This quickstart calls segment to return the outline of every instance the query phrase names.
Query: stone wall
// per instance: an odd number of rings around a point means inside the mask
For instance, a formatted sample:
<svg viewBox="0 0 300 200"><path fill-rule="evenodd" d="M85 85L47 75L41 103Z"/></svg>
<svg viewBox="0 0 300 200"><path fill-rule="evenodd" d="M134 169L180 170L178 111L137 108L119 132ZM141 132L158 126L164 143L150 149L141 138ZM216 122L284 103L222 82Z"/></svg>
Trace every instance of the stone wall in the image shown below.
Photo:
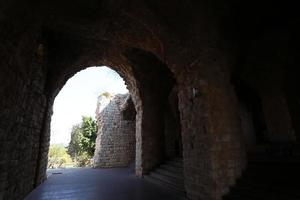
<svg viewBox="0 0 300 200"><path fill-rule="evenodd" d="M136 174L140 176L149 172L163 160L164 117L163 108L174 82L177 82L184 165L185 188L190 199L219 200L241 174L246 164L245 148L240 117L240 107L230 77L234 74L256 89L261 97L268 130L280 138L289 138L290 129L295 130L299 141L300 131L299 121L300 117L298 84L299 48L299 39L297 7L290 4L272 2L272 6L267 2L253 0L245 6L245 2L237 1L175 1L143 0L131 2L125 1L70 1L30 1L2 0L0 4L0 132L0 199L21 199L44 179L50 135L49 128L54 98L67 80L75 73L89 66L109 66L123 77L130 91L136 112Z"/></svg>
<svg viewBox="0 0 300 200"><path fill-rule="evenodd" d="M129 94L119 94L114 96L110 102L102 111L97 113L97 118L98 130L96 142L96 147L93 160L93 166L102 168L109 167L125 167L133 163L135 159L135 114L134 106ZM99 107L99 101L98 104Z"/></svg>
<svg viewBox="0 0 300 200"><path fill-rule="evenodd" d="M178 107L178 100L177 91L176 85L172 90L169 95L168 100L165 105L164 116L165 125L164 128L165 134L164 132L165 138L164 137L165 147L165 153L166 159L170 159L176 157L182 157L182 143L181 134L180 119Z"/></svg>
<svg viewBox="0 0 300 200"><path fill-rule="evenodd" d="M39 42L36 38L36 33L33 33L34 26L25 25L27 18L24 17L22 22L17 19L11 19L13 23L6 23L1 20L2 14L0 11L0 69L0 91L1 95L0 102L0 193L0 199L23 199L26 194L34 188L37 184L39 168L37 164L44 161L39 154L42 148L41 133L44 126L45 112L47 109L47 99L44 93L44 89L46 73L43 57L39 54ZM22 29L21 33L17 30Z"/></svg>

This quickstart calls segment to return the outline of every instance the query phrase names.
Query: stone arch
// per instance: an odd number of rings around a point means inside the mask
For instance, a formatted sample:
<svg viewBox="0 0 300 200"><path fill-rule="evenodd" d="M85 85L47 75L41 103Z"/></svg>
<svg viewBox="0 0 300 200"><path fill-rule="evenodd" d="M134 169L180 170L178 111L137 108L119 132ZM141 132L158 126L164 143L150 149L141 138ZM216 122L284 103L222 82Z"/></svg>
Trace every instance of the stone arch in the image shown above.
<svg viewBox="0 0 300 200"><path fill-rule="evenodd" d="M183 5L182 1L91 1L60 1L54 0L44 3L11 1L9 5L1 8L0 18L1 78L1 93L4 98L0 100L2 118L7 124L2 125L5 152L3 156L8 162L4 164L4 175L5 198L10 199L22 198L26 193L33 189L33 178L30 174L37 174L36 186L42 179L44 162L41 158L46 158L48 138L44 136L48 129L49 117L51 113L51 102L58 89L71 75L85 66L104 65L111 66L125 78L132 92L138 119L136 131L141 151L138 153L137 174L141 176L151 170L163 159L159 150L163 144L159 141L163 118L159 115L162 104L157 100L165 97L169 87L168 70L172 72L177 83L184 155L185 185L189 199L220 199L240 175L245 165L245 160L237 100L230 81L230 74L232 66L240 56L237 52L241 50L248 54L247 43L251 43L266 31L257 23L262 19L267 25L270 18L265 18L265 12L258 13L255 21L252 16L256 3L246 13L243 5L221 1L212 2L198 1L187 1ZM284 92L280 90L270 94L266 98L278 97L283 103ZM249 65L248 69L255 74L259 71L250 67L256 64L245 60ZM283 28L296 25L297 20L287 24L281 24ZM270 23L271 32L277 32L277 27ZM273 79L268 85L263 81L258 85L273 86ZM44 48L44 53L39 52L40 43ZM267 66L273 66L273 62L266 60ZM271 120L268 125L276 128ZM6 178L15 173L12 180ZM282 23L289 18L278 20ZM278 115L276 121L283 117ZM287 64L284 59L281 64ZM269 10L266 3L265 10ZM276 19L283 19L278 15ZM36 164L37 159L41 164Z"/></svg>
<svg viewBox="0 0 300 200"><path fill-rule="evenodd" d="M55 77L48 89L49 91L48 95L49 95L47 111L46 117L45 115L44 120L44 124L43 133L40 137L39 157L38 159L36 179L36 184L38 184L44 180L45 172L47 165L46 166L47 160L47 154L50 138L50 127L51 117L53 112L52 109L55 97L62 88L68 79L72 77L75 73L86 68L85 66L79 67L75 66L67 73L60 77ZM132 85L129 85L128 79L124 79L128 87L130 93L135 102L139 102L140 101L138 96L133 96L136 94L131 92L132 90ZM117 69L114 67L109 67L112 69ZM123 77L125 77L120 74L121 73L118 74L122 76ZM126 77L128 77L128 74L126 74ZM136 92L139 89L135 89ZM132 76L131 79L132 81Z"/></svg>
<svg viewBox="0 0 300 200"><path fill-rule="evenodd" d="M163 161L164 157L163 151L162 134L163 136L164 119L158 120L163 116L159 110L163 107L164 103L160 103L161 99L167 99L167 95L170 91L175 79L167 66L158 58L150 52L136 48L122 47L121 49L105 42L99 47L98 43L92 44L71 38L69 38L56 32L45 29L43 32L43 43L38 46L38 54L42 62L51 67L47 74L47 81L45 85L45 90L48 98L47 107L47 113L44 117L44 126L40 139L39 155L36 176L36 184L40 183L44 179L43 174L46 167L46 156L49 140L49 131L50 121L54 99L67 80L77 72L86 68L86 66L98 66L105 65L116 71L125 81L133 100L136 111L136 174L139 176L149 173L153 168ZM147 147L147 143L153 145Z"/></svg>
<svg viewBox="0 0 300 200"><path fill-rule="evenodd" d="M194 198L199 197L211 199L213 195L220 196L222 188L228 187L226 181L213 189L209 188L216 179L211 173L205 173L207 169L213 170L212 156L217 157L217 153L213 155L211 150L212 146L213 124L209 124L212 117L206 108L202 110L201 102L209 103L209 97L215 98L221 96L231 100L231 96L225 93L228 89L226 80L222 77L215 81L210 74L215 71L221 74L218 63L205 55L197 58L198 54L193 54L185 49L189 46L182 46L172 39L164 41L157 40L149 30L144 32L148 36L145 44L140 36L122 31L120 32L121 38L106 38L102 40L98 38L88 38L84 36L85 32L75 36L62 28L64 24L49 25L43 29L42 39L36 39L35 43L31 44L32 49L39 49L40 43L44 48L44 53L36 54L43 59L37 59L31 66L41 70L40 76L31 75L40 78L39 83L43 87L40 93L43 104L39 121L42 127L37 129L39 151L34 154L40 156L34 159L39 164L34 164L36 177L35 186L42 182L46 165L47 145L49 141L48 132L53 100L59 89L70 76L85 66L105 65L111 66L124 77L136 98L133 98L137 112L137 124L136 128L137 138L137 148L143 149L137 155L136 173L140 176L147 173L164 159L159 150L163 148L159 139L161 134L159 127L163 127L159 110L162 105L158 100L161 95L164 99L172 81L172 71L178 84L179 107L181 119L185 167L186 188L189 196ZM210 50L205 54L214 56L221 54L218 49L208 48ZM202 185L206 185L205 191L196 191ZM205 90L205 99L197 98ZM217 94L210 94L215 88L219 89ZM199 73L198 68L203 68L205 73ZM122 28L121 24L116 24L115 29ZM156 79L157 74L159 79L152 85L152 81ZM151 127L152 123L160 125L157 127ZM218 88L222 83L226 83L221 89ZM160 134L150 135L157 130ZM148 143L143 140L150 136ZM176 55L182 52L181 59ZM155 95L148 95L146 91L153 93ZM207 44L203 44L203 48L207 48ZM213 66L208 69L204 65ZM218 170L222 171L220 163ZM201 133L205 133L205 137L202 137ZM128 36L131 41L126 41ZM164 83L162 88L160 83ZM154 111L150 108L154 106ZM142 120L151 119L148 121Z"/></svg>

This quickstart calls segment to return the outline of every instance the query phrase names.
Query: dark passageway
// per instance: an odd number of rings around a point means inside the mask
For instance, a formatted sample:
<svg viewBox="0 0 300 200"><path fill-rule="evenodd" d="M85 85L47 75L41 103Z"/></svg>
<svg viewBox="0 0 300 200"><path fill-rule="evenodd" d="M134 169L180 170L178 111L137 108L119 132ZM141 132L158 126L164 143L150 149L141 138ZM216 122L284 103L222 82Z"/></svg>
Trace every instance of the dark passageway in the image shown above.
<svg viewBox="0 0 300 200"><path fill-rule="evenodd" d="M154 187L143 181L149 176L164 177L165 181L176 185L188 200L221 200L227 198L246 200L248 192L241 192L245 185L250 194L261 191L257 182L275 189L279 187L277 199L284 200L299 199L299 185L280 185L275 182L300 179L297 168L300 158L300 126L299 63L300 48L299 33L300 15L295 1L286 1L278 3L274 1L200 0L183 1L179 0L117 0L64 0L38 1L0 0L0 192L0 200L21 200L46 180L47 155L49 150L50 124L54 99L67 80L77 72L89 66L108 66L119 74L126 82L135 110L134 134L135 147L130 161L135 160L134 176L128 176L117 170L110 183L114 185L124 182L115 175L131 181L135 192L129 195L155 194ZM263 190L258 199L273 199L272 190ZM52 181L60 179L60 176L53 176L40 188L52 187ZM72 181L62 186L71 187L80 183ZM261 174L260 179L251 178L252 173ZM82 171L88 177L97 171ZM69 173L71 180L78 180L75 174ZM102 181L95 176L95 181L106 187ZM136 182L142 182L143 187L136 187ZM100 192L98 198L103 198Z"/></svg>

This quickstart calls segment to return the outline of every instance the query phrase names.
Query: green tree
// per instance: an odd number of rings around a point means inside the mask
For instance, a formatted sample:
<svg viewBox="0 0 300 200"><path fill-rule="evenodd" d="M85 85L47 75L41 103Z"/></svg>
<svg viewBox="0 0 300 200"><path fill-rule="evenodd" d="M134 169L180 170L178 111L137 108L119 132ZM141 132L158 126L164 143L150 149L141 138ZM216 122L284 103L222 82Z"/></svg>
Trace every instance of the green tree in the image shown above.
<svg viewBox="0 0 300 200"><path fill-rule="evenodd" d="M88 154L87 152L83 152L83 153L77 156L76 166L80 167L84 167L91 166L92 162L91 163L91 158Z"/></svg>
<svg viewBox="0 0 300 200"><path fill-rule="evenodd" d="M90 157L93 157L95 149L95 143L97 131L97 126L95 120L94 120L90 117L83 117L82 120L81 129L82 133L81 146L82 150L87 153Z"/></svg>
<svg viewBox="0 0 300 200"><path fill-rule="evenodd" d="M66 148L61 144L52 144L54 145L50 145L49 149L48 160L48 168L57 168L64 167L64 165L71 162L71 160L70 156L67 152Z"/></svg>
<svg viewBox="0 0 300 200"><path fill-rule="evenodd" d="M77 163L78 166L86 166L90 164L90 160L93 156L95 149L95 143L97 131L97 126L95 120L94 120L90 117L83 116L82 119L81 123L73 126L71 134L71 140L68 147L68 152L71 156L73 160Z"/></svg>
<svg viewBox="0 0 300 200"><path fill-rule="evenodd" d="M71 139L68 148L68 152L73 160L76 160L78 154L79 156L82 152L82 149L80 144L83 136L82 133L80 126L80 124L77 124L72 127L71 135Z"/></svg>

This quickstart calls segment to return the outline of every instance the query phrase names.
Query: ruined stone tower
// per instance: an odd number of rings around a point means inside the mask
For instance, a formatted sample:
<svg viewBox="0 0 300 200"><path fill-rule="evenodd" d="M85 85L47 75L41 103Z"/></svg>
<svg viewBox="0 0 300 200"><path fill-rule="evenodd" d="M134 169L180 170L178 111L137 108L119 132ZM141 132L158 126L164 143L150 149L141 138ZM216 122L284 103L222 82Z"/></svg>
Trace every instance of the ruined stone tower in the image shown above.
<svg viewBox="0 0 300 200"><path fill-rule="evenodd" d="M129 94L118 94L113 97L109 103L101 112L97 109L98 114L96 112L97 120L98 130L96 142L96 147L93 160L93 166L102 168L109 167L125 167L134 162L135 158L135 116L136 114L133 103ZM98 102L98 108L100 103Z"/></svg>

